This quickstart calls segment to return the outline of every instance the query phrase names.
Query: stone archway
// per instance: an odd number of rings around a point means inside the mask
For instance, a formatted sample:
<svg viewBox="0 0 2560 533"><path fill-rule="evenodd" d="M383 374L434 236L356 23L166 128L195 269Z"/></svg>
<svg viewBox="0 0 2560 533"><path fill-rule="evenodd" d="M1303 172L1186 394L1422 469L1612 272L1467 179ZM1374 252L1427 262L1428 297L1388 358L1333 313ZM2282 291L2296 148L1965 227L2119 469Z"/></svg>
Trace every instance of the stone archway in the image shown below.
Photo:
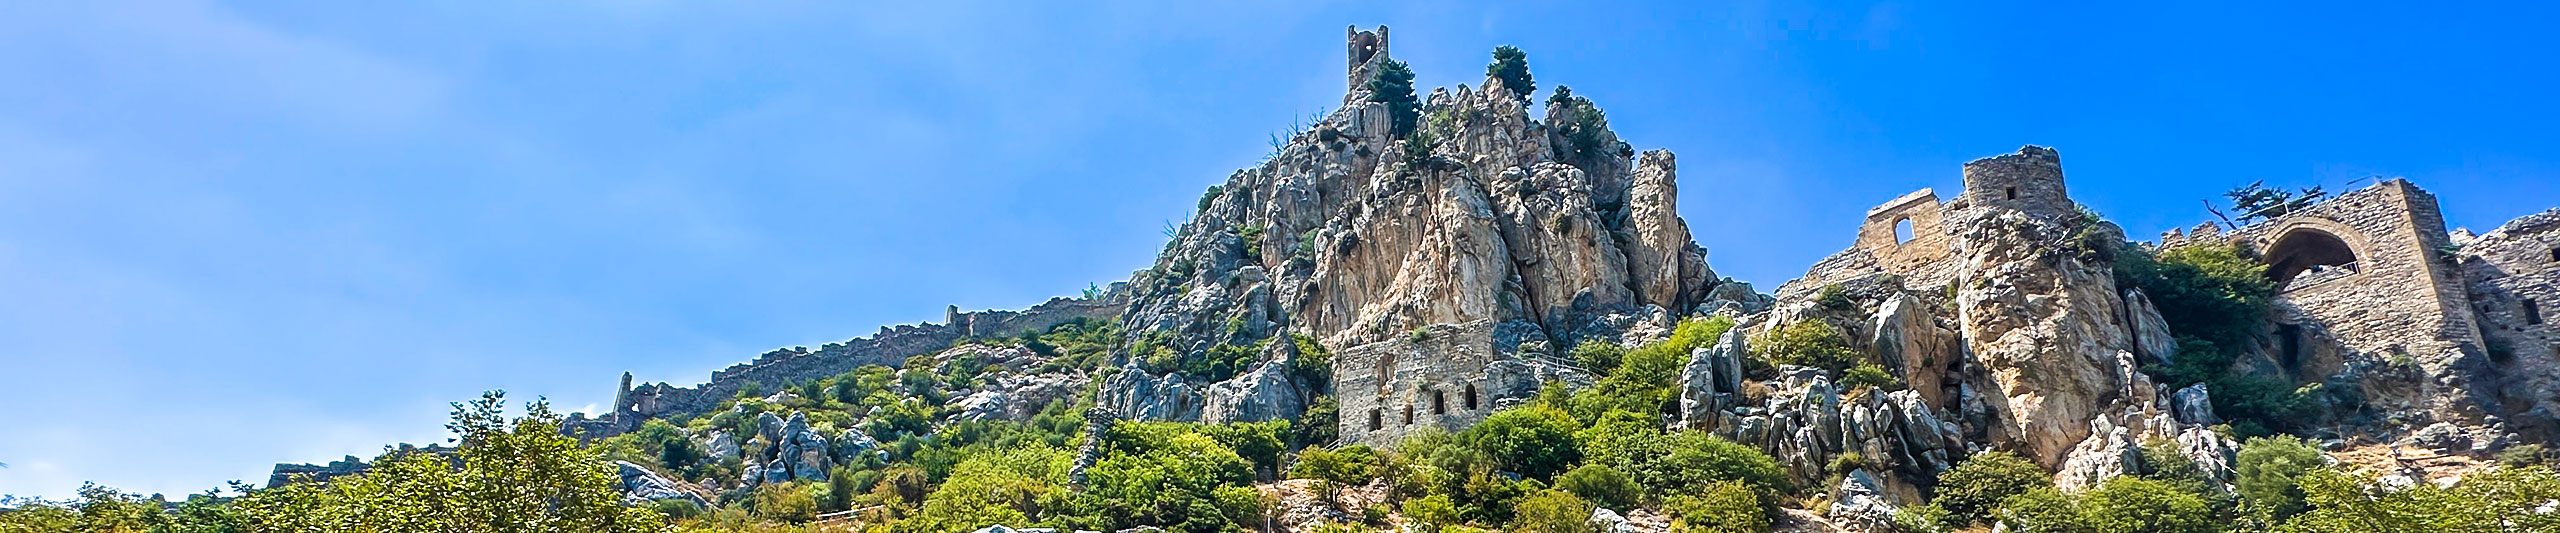
<svg viewBox="0 0 2560 533"><path fill-rule="evenodd" d="M2346 276L2361 270L2360 255L2346 239L2328 229L2303 225L2284 230L2267 246L2265 256L2269 266L2267 276L2280 285L2288 284L2309 270L2343 269Z"/></svg>

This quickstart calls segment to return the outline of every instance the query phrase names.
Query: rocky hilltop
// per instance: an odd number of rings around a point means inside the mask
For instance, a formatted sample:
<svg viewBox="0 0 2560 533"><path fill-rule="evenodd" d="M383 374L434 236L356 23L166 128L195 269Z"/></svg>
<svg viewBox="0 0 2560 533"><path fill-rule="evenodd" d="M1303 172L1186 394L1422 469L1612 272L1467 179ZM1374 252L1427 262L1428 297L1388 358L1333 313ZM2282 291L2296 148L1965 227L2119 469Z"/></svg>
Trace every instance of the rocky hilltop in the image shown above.
<svg viewBox="0 0 2560 533"><path fill-rule="evenodd" d="M2279 433L2302 435L2340 457L2479 457L2551 440L2560 423L2560 335L2541 315L2560 292L2560 209L2516 220L2484 235L2446 230L2433 195L2397 179L2138 242L2070 198L2059 151L2034 145L1962 165L1964 189L1944 199L1926 188L1871 208L1850 247L1768 294L1715 274L1679 213L1675 156L1620 141L1594 101L1557 86L1535 114L1526 81L1491 72L1481 84L1411 94L1409 73L1389 55L1386 28L1348 33L1344 105L1206 193L1154 262L1125 283L1021 311L951 312L945 323L898 327L816 350L779 349L691 387L623 382L611 413L573 418L564 430L591 440L628 435L698 452L689 481L624 462L624 482L637 499L731 500L762 484L825 480L840 467L874 468L939 441L989 433L983 423L1017 423L1053 432L1051 446L1079 445L1072 479L1112 452L1096 437L1121 419L1219 424L1285 420L1289 447L1394 446L1417 434L1463 431L1505 409L1591 390L1626 392L1638 427L1706 434L1767 453L1791 485L1822 496L1797 502L1846 529L1889 530L1896 511L1930 503L1942 473L1983 452L2011 452L2071 491L2181 463L2216 487L2232 484L2242 438ZM1628 377L1616 356L1671 349L1672 367L1651 383ZM1327 516L1304 485L1261 489L1294 498L1279 516ZM2461 474L2405 460L2375 466L2408 482ZM1659 529L1661 516L1647 511L1614 521L1613 531ZM363 465L278 468L345 475ZM1258 479L1279 478L1279 464L1259 464Z"/></svg>

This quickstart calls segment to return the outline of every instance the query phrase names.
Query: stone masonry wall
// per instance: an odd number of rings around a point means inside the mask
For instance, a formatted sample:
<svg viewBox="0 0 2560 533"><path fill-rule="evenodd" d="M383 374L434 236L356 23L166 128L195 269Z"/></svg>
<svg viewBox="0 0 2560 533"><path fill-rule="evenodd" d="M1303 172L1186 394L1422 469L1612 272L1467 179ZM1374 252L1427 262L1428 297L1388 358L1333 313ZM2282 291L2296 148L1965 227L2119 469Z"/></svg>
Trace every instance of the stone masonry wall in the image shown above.
<svg viewBox="0 0 2560 533"><path fill-rule="evenodd" d="M2449 242L2434 197L2404 180L2392 180L2340 195L2292 214L2241 228L2225 236L2265 253L2280 239L2317 237L2309 231L2335 237L2354 253L2354 266L2285 285L2274 298L2281 310L2313 322L2335 335L2350 357L2360 355L2384 360L2403 354L2429 365L2430 374L2440 374L2467 351L2477 351L2479 336L2466 311L2463 282L2440 257ZM2270 262L2282 262L2284 257L2269 257ZM2305 369L2325 373L2336 369Z"/></svg>
<svg viewBox="0 0 2560 533"><path fill-rule="evenodd" d="M1561 360L1542 357L1499 354L1493 347L1495 324L1490 319L1466 323L1431 325L1407 336L1338 350L1332 362L1334 390L1340 409L1340 444L1392 445L1427 426L1456 432L1484 419L1494 411L1530 397L1548 380L1583 381L1588 377Z"/></svg>
<svg viewBox="0 0 2560 533"><path fill-rule="evenodd" d="M2462 246L2463 270L2471 292L2469 298L2484 337L2491 362L2501 370L2496 374L2509 379L2500 387L2506 409L2502 416L2519 430L2547 434L2560 431L2551 421L2560 418L2560 400L2547 392L2560 389L2560 328L2554 327L2555 312L2560 312L2560 208L2517 219Z"/></svg>
<svg viewBox="0 0 2560 533"><path fill-rule="evenodd" d="M706 412L751 382L771 391L782 386L841 374L867 365L898 366L911 357L939 351L964 338L1012 336L1078 320L1107 321L1117 317L1128 304L1125 283L1116 283L1099 298L1057 298L1022 311L949 312L943 324L885 326L873 336L826 344L814 351L801 346L771 350L748 362L713 372L709 381L696 387L680 387L661 382L629 387L627 376L613 411L596 418L574 416L564 424L564 431L594 438L630 431L649 418Z"/></svg>

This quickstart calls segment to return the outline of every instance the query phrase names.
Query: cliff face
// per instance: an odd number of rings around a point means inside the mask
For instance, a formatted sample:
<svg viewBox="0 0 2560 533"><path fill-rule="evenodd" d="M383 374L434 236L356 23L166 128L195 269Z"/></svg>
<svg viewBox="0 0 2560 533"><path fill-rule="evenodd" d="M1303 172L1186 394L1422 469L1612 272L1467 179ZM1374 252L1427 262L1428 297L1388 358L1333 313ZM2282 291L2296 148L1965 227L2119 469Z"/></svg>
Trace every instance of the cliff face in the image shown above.
<svg viewBox="0 0 2560 533"><path fill-rule="evenodd" d="M1202 210L1181 228L1153 267L1134 276L1132 301L1122 319L1136 352L1203 353L1221 345L1248 346L1289 333L1307 335L1336 350L1396 339L1429 325L1491 322L1496 351L1642 336L1668 331L1670 318L1703 304L1719 283L1676 211L1676 168L1669 152L1636 154L1596 120L1599 110L1578 97L1550 101L1544 123L1531 118L1523 100L1488 78L1484 90L1433 91L1415 135L1437 142L1406 142L1390 134L1387 105L1362 101L1299 133L1262 165L1238 172L1204 198ZM1197 409L1152 407L1139 399L1183 395L1156 372L1105 389L1105 404L1142 417L1200 421ZM1747 306L1757 296L1742 288L1724 292ZM1220 384L1226 390L1259 391L1255 386ZM1555 132L1578 126L1584 133L1569 137ZM1280 384L1263 375L1262 390ZM1302 391L1324 385L1295 383Z"/></svg>

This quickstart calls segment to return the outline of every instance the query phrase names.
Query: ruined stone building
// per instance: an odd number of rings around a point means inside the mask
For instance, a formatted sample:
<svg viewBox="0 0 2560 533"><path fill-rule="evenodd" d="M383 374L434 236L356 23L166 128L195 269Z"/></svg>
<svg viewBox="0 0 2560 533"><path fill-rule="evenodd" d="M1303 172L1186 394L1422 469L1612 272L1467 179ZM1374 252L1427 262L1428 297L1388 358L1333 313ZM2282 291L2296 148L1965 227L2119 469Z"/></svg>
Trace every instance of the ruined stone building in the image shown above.
<svg viewBox="0 0 2560 533"><path fill-rule="evenodd" d="M2405 180L2393 178L2227 232L2210 223L2162 235L2163 246L2210 240L2239 243L2261 255L2278 287L2268 349L2250 364L2301 383L2341 377L2361 385L2370 409L2403 424L2453 423L2485 430L2482 444L2500 431L2549 436L2560 413L2554 394L2560 368L2560 339L2541 317L2554 301L2555 266L2560 260L2560 209L2520 218L2482 237L2447 230L2436 197Z"/></svg>
<svg viewBox="0 0 2560 533"><path fill-rule="evenodd" d="M2278 289L2273 298L2275 313L2259 350L2244 357L2242 370L2299 382L2354 386L2373 421L2404 429L2443 421L2480 429L2483 437L2510 432L2547 436L2560 412L2552 393L2560 390L2560 340L2542 316L2560 297L2554 290L2560 255L2560 209L2519 219L2483 236L2447 231L2436 197L2405 180L2393 179L2338 195L2303 209L2227 231L2211 223L2162 235L2161 247L2209 241L2237 243L2261 257ZM1963 166L1964 189L1955 200L1941 202L1935 192L1924 188L1868 210L1852 248L1828 257L1779 291L1780 300L1800 300L1827 286L1891 275L1905 288L1919 290L1955 284L1963 261L1952 222L1974 207L1997 204L2048 218L2072 216L2079 208L2068 196L2055 151L2030 145L2017 153L1974 161ZM2168 359L2175 343L2142 339L2127 311L2109 319L2136 340L2128 348L2155 362ZM2129 306L2149 305L2136 291L2121 286Z"/></svg>

